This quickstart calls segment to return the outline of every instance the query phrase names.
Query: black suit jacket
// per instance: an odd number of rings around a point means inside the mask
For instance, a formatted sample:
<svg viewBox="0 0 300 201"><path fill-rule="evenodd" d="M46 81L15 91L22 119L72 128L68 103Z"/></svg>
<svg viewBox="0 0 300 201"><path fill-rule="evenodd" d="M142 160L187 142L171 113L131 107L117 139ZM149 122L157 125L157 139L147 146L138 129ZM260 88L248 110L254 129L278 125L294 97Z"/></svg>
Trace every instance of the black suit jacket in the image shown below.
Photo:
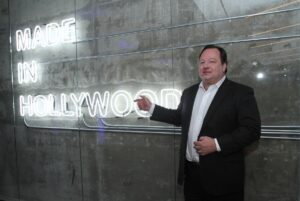
<svg viewBox="0 0 300 201"><path fill-rule="evenodd" d="M209 192L216 195L219 195L233 192L243 190L244 186L244 157L243 148L254 141L259 139L261 123L257 105L254 95L253 89L247 86L225 79L216 94L211 104L203 121L203 124L199 136L208 136L217 139L222 152L217 152L204 156L199 156L200 170L202 174L201 181L198 183ZM188 134L193 106L196 94L198 90L199 83L184 90L181 99L179 106L176 110L168 109L156 105L152 115L151 119L176 125L182 127L181 143L180 148L178 179L178 183L183 185L184 177L184 167L187 143Z"/></svg>

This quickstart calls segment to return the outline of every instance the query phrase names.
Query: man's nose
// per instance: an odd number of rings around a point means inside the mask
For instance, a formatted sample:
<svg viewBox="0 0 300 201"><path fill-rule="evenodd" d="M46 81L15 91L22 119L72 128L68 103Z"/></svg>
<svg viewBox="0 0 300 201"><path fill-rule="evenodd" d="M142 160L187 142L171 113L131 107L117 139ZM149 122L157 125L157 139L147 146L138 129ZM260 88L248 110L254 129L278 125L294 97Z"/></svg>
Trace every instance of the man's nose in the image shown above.
<svg viewBox="0 0 300 201"><path fill-rule="evenodd" d="M205 68L209 68L209 62L204 62L203 64L202 62L202 67Z"/></svg>

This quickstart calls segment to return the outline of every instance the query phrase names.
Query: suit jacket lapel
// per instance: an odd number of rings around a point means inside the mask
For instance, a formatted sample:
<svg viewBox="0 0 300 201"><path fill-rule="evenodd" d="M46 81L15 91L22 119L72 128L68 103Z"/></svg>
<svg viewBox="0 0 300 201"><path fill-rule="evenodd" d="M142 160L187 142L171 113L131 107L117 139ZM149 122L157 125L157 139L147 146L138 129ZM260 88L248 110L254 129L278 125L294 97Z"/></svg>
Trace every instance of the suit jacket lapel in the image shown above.
<svg viewBox="0 0 300 201"><path fill-rule="evenodd" d="M187 130L189 127L192 114L193 106L194 106L195 98L199 88L199 84L195 85L197 86L194 86L193 90L191 90L191 92L189 96L186 97L188 97L188 101L187 99L186 104L189 104L186 106L187 110L185 117L188 119Z"/></svg>
<svg viewBox="0 0 300 201"><path fill-rule="evenodd" d="M204 118L202 128L204 128L207 123L212 115L214 114L218 107L221 103L223 98L228 94L229 90L229 82L227 78L226 78L218 90L210 106L209 107L207 112Z"/></svg>

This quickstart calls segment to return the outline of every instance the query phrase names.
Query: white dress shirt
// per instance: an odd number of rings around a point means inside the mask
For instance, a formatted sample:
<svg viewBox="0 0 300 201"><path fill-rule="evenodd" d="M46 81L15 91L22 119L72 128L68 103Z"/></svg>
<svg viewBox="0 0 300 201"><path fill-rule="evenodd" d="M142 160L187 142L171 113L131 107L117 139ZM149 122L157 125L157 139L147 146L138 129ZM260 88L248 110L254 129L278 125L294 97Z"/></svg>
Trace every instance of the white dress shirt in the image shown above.
<svg viewBox="0 0 300 201"><path fill-rule="evenodd" d="M191 119L188 134L188 136L186 154L186 158L188 161L199 162L199 155L194 147L194 142L197 141L201 130L204 118L211 103L219 88L224 81L226 77L225 76L215 84L214 85L210 85L206 91L205 89L202 82L200 83L199 88L196 95L193 107ZM216 145L217 151L221 151L218 143L216 139L214 139Z"/></svg>

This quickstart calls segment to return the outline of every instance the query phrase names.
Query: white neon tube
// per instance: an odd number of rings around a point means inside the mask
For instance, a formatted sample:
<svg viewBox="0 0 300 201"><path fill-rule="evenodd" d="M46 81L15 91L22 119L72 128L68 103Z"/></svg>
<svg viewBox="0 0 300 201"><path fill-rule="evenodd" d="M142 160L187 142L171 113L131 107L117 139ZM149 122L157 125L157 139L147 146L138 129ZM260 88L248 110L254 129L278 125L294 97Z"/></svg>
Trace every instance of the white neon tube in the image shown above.
<svg viewBox="0 0 300 201"><path fill-rule="evenodd" d="M133 100L131 96L127 91L123 90L119 90L115 92L114 92L111 98L111 108L114 115L118 117L125 117L129 115L131 113L133 105ZM122 100L123 98L123 102Z"/></svg>

